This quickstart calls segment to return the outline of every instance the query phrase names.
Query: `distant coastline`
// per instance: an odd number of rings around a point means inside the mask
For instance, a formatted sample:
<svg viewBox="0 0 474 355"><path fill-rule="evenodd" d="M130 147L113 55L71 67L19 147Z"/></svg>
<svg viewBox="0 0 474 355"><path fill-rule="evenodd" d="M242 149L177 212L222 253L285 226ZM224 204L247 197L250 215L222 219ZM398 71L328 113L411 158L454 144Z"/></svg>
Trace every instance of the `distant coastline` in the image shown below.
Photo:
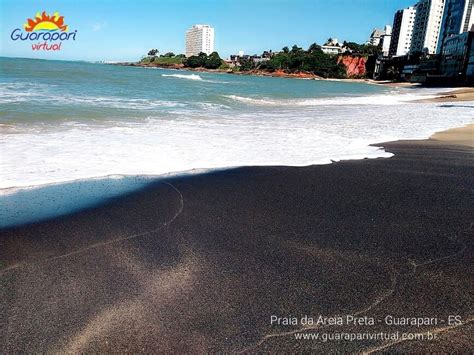
<svg viewBox="0 0 474 355"><path fill-rule="evenodd" d="M155 68L175 70L181 70L194 72L215 73L256 76L288 78L310 80L334 81L343 82L353 82L392 86L420 86L419 84L404 82L382 81L378 81L366 78L325 78L316 74L302 71L294 73L289 73L282 70L271 72L264 70L258 70L258 69L235 71L227 69L208 69L203 67L193 68L186 67L182 64L163 64L149 63L145 64L138 62L117 62L113 63L104 63L109 65L128 66L146 68Z"/></svg>
<svg viewBox="0 0 474 355"><path fill-rule="evenodd" d="M175 70L180 70L193 72L216 73L251 76L272 77L311 80L330 81L356 83L364 83L368 84L392 87L411 87L409 88L426 87L422 84L418 83L383 80L377 80L366 78L325 78L316 74L307 72L288 73L282 70L272 72L261 70L234 71L226 69L208 69L203 67L195 68L186 67L182 64L161 64L153 63L145 64L138 62L117 62L115 63L105 63L110 65L127 66L146 68L155 68ZM438 97L431 99L420 100L416 102L439 102L462 101L474 101L474 88L466 87L461 88L445 87L451 91L441 93Z"/></svg>

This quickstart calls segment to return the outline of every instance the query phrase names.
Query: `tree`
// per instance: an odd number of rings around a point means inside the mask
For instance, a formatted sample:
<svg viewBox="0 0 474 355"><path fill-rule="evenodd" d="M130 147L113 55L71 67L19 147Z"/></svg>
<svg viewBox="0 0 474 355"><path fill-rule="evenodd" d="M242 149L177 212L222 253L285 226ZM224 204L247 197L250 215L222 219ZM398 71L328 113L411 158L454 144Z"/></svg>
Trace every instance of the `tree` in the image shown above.
<svg viewBox="0 0 474 355"><path fill-rule="evenodd" d="M249 57L248 56L246 57L240 57L239 60L239 64L240 70L245 71L254 69L254 64L253 60Z"/></svg>
<svg viewBox="0 0 474 355"><path fill-rule="evenodd" d="M289 67L289 57L288 52L282 52L284 53L279 53L274 56L267 62L267 66L273 70L284 69L288 69Z"/></svg>
<svg viewBox="0 0 474 355"><path fill-rule="evenodd" d="M322 52L321 47L322 46L320 46L315 43L314 43L310 45L307 51L307 52L311 53Z"/></svg>
<svg viewBox="0 0 474 355"><path fill-rule="evenodd" d="M154 56L158 54L159 53L158 49L152 49L148 52L148 56Z"/></svg>
<svg viewBox="0 0 474 355"><path fill-rule="evenodd" d="M204 66L208 69L216 69L220 67L222 63L222 60L217 52L213 52L206 58Z"/></svg>
<svg viewBox="0 0 474 355"><path fill-rule="evenodd" d="M355 54L365 56L369 56L374 55L378 56L381 52L381 49L377 46L376 46L369 44L360 44L353 42L344 42L344 46L351 50L353 54Z"/></svg>
<svg viewBox="0 0 474 355"><path fill-rule="evenodd" d="M216 52L211 53L209 56L204 52L200 52L197 56L195 55L188 58L183 61L184 66L194 68L203 67L209 69L216 69L221 66L223 62L218 53Z"/></svg>
<svg viewBox="0 0 474 355"><path fill-rule="evenodd" d="M307 51L296 45L292 46L291 50L285 46L280 53L272 53L268 52L263 56L269 60L261 61L257 66L251 56L244 56L239 58L239 70L246 71L256 69L269 71L282 70L289 73L293 73L303 71L309 72L323 77L342 78L346 78L346 68L343 63L338 63L337 56L332 56L324 53L316 43L312 43ZM197 55L186 58L183 62L184 66L193 68L202 67L210 69L224 69L223 62L218 53L213 51L209 56L202 52Z"/></svg>
<svg viewBox="0 0 474 355"><path fill-rule="evenodd" d="M303 51L301 47L298 47L296 44L292 46L291 53L295 54L298 53L302 53Z"/></svg>
<svg viewBox="0 0 474 355"><path fill-rule="evenodd" d="M190 56L190 57L183 61L184 66L193 68L204 67L207 59L207 55L206 54L201 52L199 55Z"/></svg>
<svg viewBox="0 0 474 355"><path fill-rule="evenodd" d="M396 80L398 76L399 72L398 68L393 65L391 65L391 66L387 68L387 78L390 80Z"/></svg>
<svg viewBox="0 0 474 355"><path fill-rule="evenodd" d="M346 69L344 65L337 62L337 57L325 54L317 44L313 43L306 51L295 45L290 50L286 47L289 50L280 52L270 57L269 60L261 64L259 68L270 71L279 70L283 70L289 73L303 71L310 72L325 77L346 78Z"/></svg>
<svg viewBox="0 0 474 355"><path fill-rule="evenodd" d="M172 58L170 57L175 57L175 54L172 52L168 52L163 55L161 56L164 57L168 57Z"/></svg>

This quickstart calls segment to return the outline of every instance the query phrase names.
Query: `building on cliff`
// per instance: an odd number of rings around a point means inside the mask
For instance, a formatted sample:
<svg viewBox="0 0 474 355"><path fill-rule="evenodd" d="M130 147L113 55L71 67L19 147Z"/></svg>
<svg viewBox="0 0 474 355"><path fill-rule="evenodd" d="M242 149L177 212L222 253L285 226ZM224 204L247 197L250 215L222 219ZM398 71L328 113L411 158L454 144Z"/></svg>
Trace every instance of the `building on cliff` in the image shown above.
<svg viewBox="0 0 474 355"><path fill-rule="evenodd" d="M337 40L337 38L329 38L324 45L321 46L321 50L326 54L332 55L336 55L348 52L351 52L351 50Z"/></svg>
<svg viewBox="0 0 474 355"><path fill-rule="evenodd" d="M365 43L370 45L377 46L381 49L383 55L386 56L389 54L389 50L392 32L392 28L390 25L386 25L383 30L375 28L374 29L371 34L368 41Z"/></svg>
<svg viewBox="0 0 474 355"><path fill-rule="evenodd" d="M370 35L369 40L365 43L372 45L377 46L380 44L382 37L385 33L384 30L374 28L371 34Z"/></svg>

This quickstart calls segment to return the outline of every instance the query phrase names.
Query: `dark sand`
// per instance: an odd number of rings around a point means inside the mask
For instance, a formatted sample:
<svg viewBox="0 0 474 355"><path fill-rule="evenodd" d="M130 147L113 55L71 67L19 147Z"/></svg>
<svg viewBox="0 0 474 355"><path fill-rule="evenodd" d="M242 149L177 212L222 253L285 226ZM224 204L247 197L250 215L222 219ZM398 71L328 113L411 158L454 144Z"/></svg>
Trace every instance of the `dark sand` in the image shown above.
<svg viewBox="0 0 474 355"><path fill-rule="evenodd" d="M108 205L47 222L0 232L0 352L210 352L304 351L325 352L417 351L466 352L473 349L473 204L474 169L471 148L444 141L389 142L382 145L395 154L394 158L343 162L302 168L280 167L258 167L166 180L170 184L156 183L143 191L117 200ZM334 341L296 340L294 334L302 327L270 325L270 315L301 317L304 313L311 317L354 314L382 319L387 315L437 317L446 322L428 326L340 326L319 327L308 332L399 332L434 333L437 339L429 341ZM463 323L450 327L447 323L448 315L460 315Z"/></svg>

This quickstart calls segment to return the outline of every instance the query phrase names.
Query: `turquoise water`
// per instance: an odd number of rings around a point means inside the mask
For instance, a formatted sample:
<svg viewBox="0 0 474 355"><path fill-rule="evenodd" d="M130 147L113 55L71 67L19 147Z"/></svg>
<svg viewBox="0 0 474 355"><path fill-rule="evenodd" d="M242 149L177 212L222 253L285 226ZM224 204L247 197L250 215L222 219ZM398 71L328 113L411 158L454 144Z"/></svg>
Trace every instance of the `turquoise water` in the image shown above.
<svg viewBox="0 0 474 355"><path fill-rule="evenodd" d="M375 86L362 84L343 84L332 82L322 82L241 76L224 74L212 74L202 73L196 74L166 70L95 64L90 63L0 58L2 73L2 113L1 122L6 123L32 122L53 123L69 121L126 120L140 120L148 117L179 118L183 115L182 111L175 112L177 108L205 114L210 108L231 109L242 111L249 107L232 97L254 99L269 98L277 100L306 99L375 94L387 91ZM167 75L186 75L189 79L171 76Z"/></svg>
<svg viewBox="0 0 474 355"><path fill-rule="evenodd" d="M12 199L15 194L26 201L25 191L40 197L47 195L39 191L44 184L56 183L55 188L66 182L108 176L160 176L164 174L251 165L290 165L299 166L328 163L332 160L388 157L392 155L369 144L398 139L426 138L436 131L472 122L470 105L418 104L409 101L432 96L436 91L425 89L398 89L367 84L248 76L130 67L91 63L0 58L0 186L9 200L0 211L0 217L7 226L23 205ZM74 199L68 205L87 206L111 195L94 188L90 194L72 193L81 190L66 183L65 188ZM122 185L110 179L110 190L114 195L143 186L141 179L128 179ZM64 199L55 199L54 213L47 217L66 211ZM16 223L36 214L30 208ZM11 187L37 186L30 189L11 189ZM35 198L34 206L41 206L41 199Z"/></svg>

